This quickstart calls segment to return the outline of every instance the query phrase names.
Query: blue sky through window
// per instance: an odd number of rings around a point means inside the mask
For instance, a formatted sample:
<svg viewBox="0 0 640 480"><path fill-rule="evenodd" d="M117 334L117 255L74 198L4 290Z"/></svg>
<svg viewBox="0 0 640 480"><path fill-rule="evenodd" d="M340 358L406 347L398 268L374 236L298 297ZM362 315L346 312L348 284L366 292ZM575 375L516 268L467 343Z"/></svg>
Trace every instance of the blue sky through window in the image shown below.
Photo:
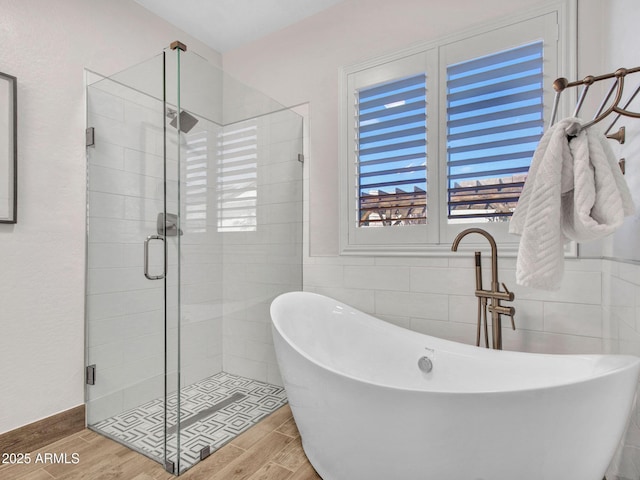
<svg viewBox="0 0 640 480"><path fill-rule="evenodd" d="M451 65L447 69L447 159L450 214L452 209L466 209L468 214L479 207L468 201L457 204L451 197L472 186L492 184L520 185L528 170L532 156L543 132L543 108L542 41ZM427 101L426 74L419 74L358 91L357 119L359 184L359 198L384 193L427 191L426 154ZM487 204L499 197L500 190L485 190L488 200L481 203ZM514 193L510 193L508 200L512 203Z"/></svg>
<svg viewBox="0 0 640 480"><path fill-rule="evenodd" d="M426 76L423 74L398 80L381 86L364 89L359 92L358 113L360 194L375 194L381 190L392 194L396 188L413 190L415 186L426 190Z"/></svg>

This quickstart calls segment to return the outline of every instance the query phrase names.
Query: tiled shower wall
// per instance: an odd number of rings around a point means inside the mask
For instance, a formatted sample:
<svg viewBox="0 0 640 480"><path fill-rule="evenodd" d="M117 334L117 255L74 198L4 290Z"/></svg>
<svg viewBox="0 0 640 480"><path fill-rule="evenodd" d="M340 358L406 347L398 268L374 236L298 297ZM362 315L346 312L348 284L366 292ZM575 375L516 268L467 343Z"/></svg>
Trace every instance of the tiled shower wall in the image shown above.
<svg viewBox="0 0 640 480"><path fill-rule="evenodd" d="M302 289L302 256L303 164L298 161L298 154L302 152L302 118L289 110L279 112L225 127L225 131L250 127L256 130L254 149L256 160L255 227L222 233L224 248L224 289L223 366L227 372L282 386L271 337L269 308L272 300L281 293Z"/></svg>
<svg viewBox="0 0 640 480"><path fill-rule="evenodd" d="M302 288L302 164L297 159L302 150L302 118L288 109L222 127L200 116L196 128L178 138L176 130L167 127L167 212L176 214L178 193L181 197L180 276L180 331L178 325L177 237L169 237L167 362L170 388L177 385L177 367L180 363L180 382L183 387L223 370L257 380L281 384L271 340L269 306L277 294ZM89 220L87 293L87 327L88 363L96 363L98 382L89 388L89 424L164 395L164 281L150 281L143 276L143 242L147 236L157 233L156 218L163 208L163 103L107 79L91 87L88 96L89 124L95 127L97 145L88 149ZM162 263L161 242L153 241L150 248L151 274L160 273ZM178 142L181 156L180 190L176 181Z"/></svg>
<svg viewBox="0 0 640 480"><path fill-rule="evenodd" d="M138 397L161 394L163 387L160 376L162 372L161 329L163 318L160 308L163 296L161 282L148 282L141 273L143 263L141 243L154 226L144 222L144 216L147 202L152 205L162 201L158 197L158 172L154 175L143 170L144 161L152 156L162 162L162 119L159 115L141 131L138 126L127 122L132 117L150 116L155 107L152 102L145 107L142 100L129 101L114 91L90 88L88 94L88 124L95 128L97 147L88 149L88 200L87 331L88 364L96 364L96 384L88 389L88 424L93 423L138 404Z"/></svg>
<svg viewBox="0 0 640 480"><path fill-rule="evenodd" d="M163 110L161 102L106 80L88 90L88 118L96 133L96 146L88 148L88 192L87 337L88 363L96 364L97 380L88 390L88 420L90 424L163 395L164 391L164 282L145 279L143 272L143 242L148 235L157 233L156 216L163 208ZM221 239L216 233L215 215L210 215L208 225L195 225L187 219L182 224L182 323L181 342L189 347L182 349L182 385L191 383L220 371L222 366ZM168 304L168 362L173 378L177 380L177 322L176 237L170 237ZM177 210L177 149L176 136L169 130L168 163L168 212ZM162 264L161 243L156 241L150 250L151 274L160 273ZM206 209L216 212L215 176L209 178ZM211 172L216 172L215 140L205 156ZM200 129L208 130L214 141L218 127L201 119ZM180 146L187 158L189 144Z"/></svg>

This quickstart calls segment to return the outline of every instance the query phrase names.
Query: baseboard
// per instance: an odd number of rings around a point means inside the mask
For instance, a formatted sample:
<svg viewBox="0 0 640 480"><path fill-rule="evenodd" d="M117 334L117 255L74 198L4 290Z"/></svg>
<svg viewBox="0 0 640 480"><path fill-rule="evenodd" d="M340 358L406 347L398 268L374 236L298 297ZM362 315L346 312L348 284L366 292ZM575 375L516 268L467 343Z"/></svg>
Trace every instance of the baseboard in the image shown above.
<svg viewBox="0 0 640 480"><path fill-rule="evenodd" d="M85 405L81 405L76 407L5 433L0 434L0 453L28 453L54 442L79 431L85 428Z"/></svg>

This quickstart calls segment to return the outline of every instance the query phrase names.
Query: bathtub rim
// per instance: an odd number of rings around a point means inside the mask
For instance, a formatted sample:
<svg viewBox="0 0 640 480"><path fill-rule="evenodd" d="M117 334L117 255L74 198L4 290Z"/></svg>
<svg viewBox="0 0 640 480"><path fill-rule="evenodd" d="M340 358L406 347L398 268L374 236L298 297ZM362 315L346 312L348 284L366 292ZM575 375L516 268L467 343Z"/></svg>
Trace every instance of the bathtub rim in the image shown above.
<svg viewBox="0 0 640 480"><path fill-rule="evenodd" d="M640 366L640 357L623 354L582 354L540 353L489 349L433 336L401 327L392 323L387 322L347 304L327 296L313 292L297 291L292 291L278 295L272 302L270 306L271 328L298 354L313 364L334 374L359 383L397 391L449 395L489 395L532 392L538 392L569 387L589 382L617 374L625 370L631 370ZM614 358L620 360L619 365L576 380L547 385L508 389L464 390L430 390L426 388L415 388L371 381L334 368L323 363L312 357L304 351L283 332L274 316L274 312L286 297L299 296L301 295L330 300L337 305L353 310L368 317L375 322L380 322L385 328L398 329L410 334L434 339L438 342L455 345L469 351L479 349L476 354L496 356L502 355L519 357L523 356L532 357L557 359L565 357L581 358L590 361L595 365L596 360L606 358Z"/></svg>

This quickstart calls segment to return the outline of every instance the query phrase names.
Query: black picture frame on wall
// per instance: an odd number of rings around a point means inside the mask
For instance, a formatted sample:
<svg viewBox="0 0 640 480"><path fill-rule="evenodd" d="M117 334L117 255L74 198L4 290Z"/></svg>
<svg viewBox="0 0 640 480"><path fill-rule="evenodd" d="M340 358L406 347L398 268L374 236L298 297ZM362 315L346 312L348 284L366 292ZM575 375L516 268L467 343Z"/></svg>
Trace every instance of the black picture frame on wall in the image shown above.
<svg viewBox="0 0 640 480"><path fill-rule="evenodd" d="M16 77L0 72L0 223L17 224L17 81Z"/></svg>

